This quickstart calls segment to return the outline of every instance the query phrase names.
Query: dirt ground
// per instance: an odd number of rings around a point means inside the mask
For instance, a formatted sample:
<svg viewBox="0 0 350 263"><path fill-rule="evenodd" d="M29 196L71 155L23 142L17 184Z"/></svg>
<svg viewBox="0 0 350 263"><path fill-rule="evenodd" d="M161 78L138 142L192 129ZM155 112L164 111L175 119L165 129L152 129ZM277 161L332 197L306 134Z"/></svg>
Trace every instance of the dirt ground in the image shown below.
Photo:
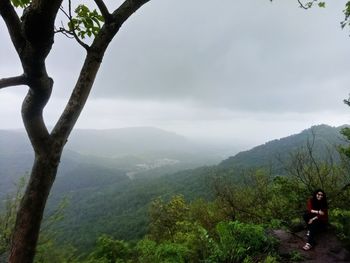
<svg viewBox="0 0 350 263"><path fill-rule="evenodd" d="M301 248L305 245L306 235L306 230L301 231L296 233L291 233L284 230L274 230L273 235L280 241L279 250L280 255L282 256L284 260L283 262L293 262L322 263L330 263L334 262L345 263L345 262L350 263L350 254L348 250L343 246L332 230L328 230L315 238L317 243L310 251L305 251Z"/></svg>

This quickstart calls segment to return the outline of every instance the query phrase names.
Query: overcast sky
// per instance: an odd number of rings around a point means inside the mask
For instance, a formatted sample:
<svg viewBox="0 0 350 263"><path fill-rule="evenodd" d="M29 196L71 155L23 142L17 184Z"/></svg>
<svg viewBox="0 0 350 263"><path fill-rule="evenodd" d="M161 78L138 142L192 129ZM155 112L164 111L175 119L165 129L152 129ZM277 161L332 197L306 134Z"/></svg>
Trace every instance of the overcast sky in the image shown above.
<svg viewBox="0 0 350 263"><path fill-rule="evenodd" d="M350 73L350 29L340 29L345 1L329 1L326 9L316 8L306 11L298 7L297 0L236 0L151 0L125 23L109 48L97 78L90 98L77 124L77 128L118 128L134 126L154 126L178 133L192 138L252 146L296 133L313 125L324 123L334 126L350 123L350 109L341 102L349 95ZM73 41L57 35L53 49L47 61L47 71L55 80L54 92L45 112L46 123L51 127L61 112L71 91L84 58L84 51ZM27 87L15 87L0 90L0 121L2 129L23 127L20 115L20 106ZM19 61L11 44L4 23L0 20L0 78L21 74Z"/></svg>

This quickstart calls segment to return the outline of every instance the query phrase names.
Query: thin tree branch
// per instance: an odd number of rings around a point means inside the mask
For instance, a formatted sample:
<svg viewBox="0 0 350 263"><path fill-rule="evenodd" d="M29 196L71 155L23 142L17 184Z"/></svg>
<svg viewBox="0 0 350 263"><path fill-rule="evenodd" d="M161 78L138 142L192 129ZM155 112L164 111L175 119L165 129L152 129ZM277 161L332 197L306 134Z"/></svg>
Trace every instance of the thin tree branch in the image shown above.
<svg viewBox="0 0 350 263"><path fill-rule="evenodd" d="M62 27L59 28L59 29L54 32L57 33L62 33L64 35L68 38L72 39L74 38L78 43L80 45L87 51L89 50L90 46L85 43L79 39L79 38L75 32L75 30L70 31Z"/></svg>
<svg viewBox="0 0 350 263"><path fill-rule="evenodd" d="M71 1L69 1L69 14L68 14L61 5L60 10L69 20L72 18L70 10L71 10Z"/></svg>
<svg viewBox="0 0 350 263"><path fill-rule="evenodd" d="M143 5L151 0L125 0L122 5L112 13L113 18L119 25L120 26L135 12Z"/></svg>
<svg viewBox="0 0 350 263"><path fill-rule="evenodd" d="M319 164L316 160L314 156L314 147L316 135L314 130L312 129L311 131L312 135L312 140L311 145L308 137L307 142L307 146L308 156L311 162L311 167L312 165L314 166L316 170L316 174L318 178L321 185L322 189L324 188L323 181L321 174L321 170L319 166Z"/></svg>
<svg viewBox="0 0 350 263"><path fill-rule="evenodd" d="M70 39L74 39L73 33L69 31L67 31L64 27L60 27L60 28L55 30L55 33L61 33L66 36L66 37Z"/></svg>
<svg viewBox="0 0 350 263"><path fill-rule="evenodd" d="M29 84L28 83L27 79L24 74L19 76L7 78L4 78L0 79L0 89L12 86L25 85Z"/></svg>
<svg viewBox="0 0 350 263"><path fill-rule="evenodd" d="M79 44L80 45L87 51L89 50L90 46L85 43L79 39L79 38L75 32L76 31L72 31L72 34L74 38Z"/></svg>
<svg viewBox="0 0 350 263"><path fill-rule="evenodd" d="M298 2L301 8L306 9L304 10L310 9L304 5L300 0L298 0Z"/></svg>
<svg viewBox="0 0 350 263"><path fill-rule="evenodd" d="M350 106L350 98L348 99L344 99L343 101L346 105Z"/></svg>
<svg viewBox="0 0 350 263"><path fill-rule="evenodd" d="M111 22L112 16L109 12L108 9L103 0L94 0L100 11L105 20L106 24L107 23Z"/></svg>
<svg viewBox="0 0 350 263"><path fill-rule="evenodd" d="M21 53L24 47L25 43L24 39L21 33L21 22L14 8L9 0L1 0L0 3L0 14L5 22L9 32L9 34L16 50L18 54L22 54Z"/></svg>
<svg viewBox="0 0 350 263"><path fill-rule="evenodd" d="M57 30L55 27L55 33L60 33L64 34L67 38L74 39L73 33L70 31L66 30L64 26L62 20L61 23L61 28L60 26ZM63 10L62 8L62 12L64 12Z"/></svg>
<svg viewBox="0 0 350 263"><path fill-rule="evenodd" d="M55 33L61 33L65 35L66 37L70 38L74 38L78 43L80 45L87 51L88 51L90 47L85 43L81 40L80 40L75 31L76 28L71 29L73 30L68 30L63 26L58 29L60 30L56 30ZM68 3L68 14L61 5L60 10L66 17L67 17L70 22L72 22L72 17L73 19L71 8L71 0L69 0Z"/></svg>

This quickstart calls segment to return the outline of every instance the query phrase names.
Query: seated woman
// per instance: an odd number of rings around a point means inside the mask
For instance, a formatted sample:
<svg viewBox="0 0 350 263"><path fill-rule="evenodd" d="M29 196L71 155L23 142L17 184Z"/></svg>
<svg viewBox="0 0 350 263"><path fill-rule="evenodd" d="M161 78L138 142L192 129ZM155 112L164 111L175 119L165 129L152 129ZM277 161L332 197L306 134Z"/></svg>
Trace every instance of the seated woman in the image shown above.
<svg viewBox="0 0 350 263"><path fill-rule="evenodd" d="M318 188L314 193L312 197L308 199L307 204L307 211L304 216L304 219L307 225L307 243L303 247L304 250L310 250L315 244L315 235L325 230L328 224L328 207L326 195L324 191Z"/></svg>

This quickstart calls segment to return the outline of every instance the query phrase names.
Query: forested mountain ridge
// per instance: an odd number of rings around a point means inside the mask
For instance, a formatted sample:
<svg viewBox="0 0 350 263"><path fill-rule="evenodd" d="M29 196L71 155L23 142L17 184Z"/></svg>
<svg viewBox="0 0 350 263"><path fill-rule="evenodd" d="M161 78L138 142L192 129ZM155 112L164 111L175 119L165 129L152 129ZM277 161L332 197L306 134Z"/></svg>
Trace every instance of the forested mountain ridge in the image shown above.
<svg viewBox="0 0 350 263"><path fill-rule="evenodd" d="M315 155L320 158L325 158L329 151L334 153L336 151L336 147L346 143L346 142L340 132L342 128L346 127L345 125L337 127L333 127L324 124L320 125L317 125L310 128L306 129L299 133L282 138L270 141L246 151L241 152L221 162L219 166L226 167L242 167L240 168L257 167L271 165L275 166L275 168L280 166L280 159L288 159L291 153L306 148L308 143L312 147Z"/></svg>
<svg viewBox="0 0 350 263"><path fill-rule="evenodd" d="M113 158L107 159L100 156L84 155L71 151L67 151L63 161L67 164L62 166L53 188L48 205L47 214L51 213L58 205L62 198L68 198L68 205L64 211L64 219L55 226L59 242L65 243L70 242L81 251L92 248L97 238L102 234L107 234L119 239L132 240L141 238L147 231L149 203L158 197L162 197L166 200L177 194L183 194L187 200L193 200L199 198L210 200L214 198L213 179L221 176L240 177L244 175L240 171L245 168L260 167L268 167L278 154L284 153L283 157L288 158L290 152L297 150L313 140L314 133L314 147L322 153L322 149L331 148L336 144L344 142L339 132L342 127L332 127L325 125L319 125L303 131L298 134L272 141L256 147L248 151L240 153L223 161L218 165L214 165L174 172L164 167L159 167L148 171L148 176L136 177L132 180L123 169L116 169L118 165L113 163Z"/></svg>
<svg viewBox="0 0 350 263"><path fill-rule="evenodd" d="M133 240L139 238L147 232L147 216L149 204L152 200L160 196L167 199L176 194L183 194L187 200L193 200L199 198L209 200L214 197L214 189L213 184L216 177L225 176L240 178L244 175L242 167L252 168L258 159L257 167L268 167L277 153L284 152L286 159L290 151L295 151L306 145L312 138L315 133L314 147L320 149L331 148L338 143L344 143L339 133L340 127L332 127L324 125L319 125L303 131L301 133L270 142L256 147L251 150L229 158L218 165L208 166L171 173L164 172L162 176L158 177L139 178L135 180L124 180L113 182L100 187L87 188L83 191L70 192L71 203L67 210L67 216L60 225L61 232L60 236L61 240L73 241L75 246L91 247L95 239L103 232L119 239ZM57 185L53 190L53 197L58 195L55 189L60 183L58 179ZM84 175L80 175L81 180L84 180Z"/></svg>

